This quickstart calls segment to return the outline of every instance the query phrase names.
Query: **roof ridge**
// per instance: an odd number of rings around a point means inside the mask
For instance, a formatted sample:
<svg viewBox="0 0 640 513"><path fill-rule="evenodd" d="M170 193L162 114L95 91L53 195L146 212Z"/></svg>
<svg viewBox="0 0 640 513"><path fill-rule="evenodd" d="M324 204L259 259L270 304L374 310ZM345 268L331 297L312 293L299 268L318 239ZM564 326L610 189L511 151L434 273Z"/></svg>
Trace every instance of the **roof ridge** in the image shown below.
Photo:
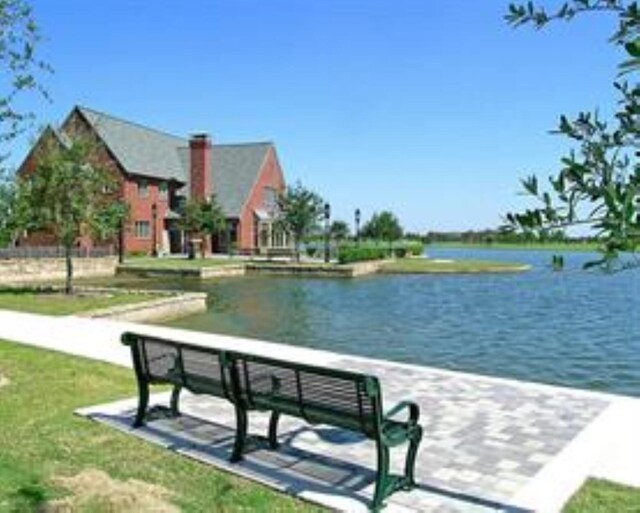
<svg viewBox="0 0 640 513"><path fill-rule="evenodd" d="M75 105L79 110L86 111L120 122L150 131L155 132L162 135L188 142L188 139L179 136L166 131L144 125L138 122L133 121L91 108L80 105Z"/></svg>
<svg viewBox="0 0 640 513"><path fill-rule="evenodd" d="M270 145L274 145L274 141L258 141L254 142L232 143L225 143L219 144L214 141L213 144L214 147L227 146L247 146Z"/></svg>

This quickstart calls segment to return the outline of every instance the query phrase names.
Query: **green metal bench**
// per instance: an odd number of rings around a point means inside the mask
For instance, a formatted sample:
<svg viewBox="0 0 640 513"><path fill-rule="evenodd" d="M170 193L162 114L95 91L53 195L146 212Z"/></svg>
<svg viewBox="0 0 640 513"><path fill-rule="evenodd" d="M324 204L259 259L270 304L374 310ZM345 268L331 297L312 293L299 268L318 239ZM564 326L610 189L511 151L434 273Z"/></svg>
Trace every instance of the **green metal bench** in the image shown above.
<svg viewBox="0 0 640 513"><path fill-rule="evenodd" d="M377 472L372 511L379 511L384 505L384 500L397 490L411 490L415 485L415 462L422 435L417 404L405 400L384 414L381 387L377 378L370 375L302 364L240 353L235 351L228 352L140 335L125 333L123 342L131 347L139 391L139 404L134 426L142 426L148 405L150 384L172 384L171 411L178 416L180 391L185 388L197 394L206 394L224 398L234 403L236 416L236 435L231 461L236 462L242 459L248 434L248 413L255 410L271 412L268 433L269 446L274 450L278 447L277 432L280 415L290 415L314 424L326 424L360 433L377 443ZM407 443L408 447L403 475L390 474L390 449ZM406 411L406 419L398 421L397 416Z"/></svg>

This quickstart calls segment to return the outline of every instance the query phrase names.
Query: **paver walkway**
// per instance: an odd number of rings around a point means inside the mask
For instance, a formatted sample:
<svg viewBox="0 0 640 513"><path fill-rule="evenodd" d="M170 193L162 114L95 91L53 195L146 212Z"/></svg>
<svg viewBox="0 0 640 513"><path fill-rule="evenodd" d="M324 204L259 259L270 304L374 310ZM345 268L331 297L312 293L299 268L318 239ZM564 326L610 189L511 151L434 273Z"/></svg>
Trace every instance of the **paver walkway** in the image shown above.
<svg viewBox="0 0 640 513"><path fill-rule="evenodd" d="M420 403L425 434L417 463L418 489L410 493L398 493L392 497L388 511L450 512L523 511L556 512L588 475L595 474L633 484L634 479L640 480L640 449L630 426L640 423L640 400L543 385L480 376L343 355L245 339L111 321L70 318L53 318L0 311L0 337L129 366L129 352L118 340L124 330L136 330L222 348L231 348L298 361L375 373L381 379L387 408L403 398ZM233 410L222 400L185 396L182 419L157 418L144 430L129 431L135 399L84 409L81 413L177 451L314 501L345 511L365 511L372 489L375 456L373 443L349 433L324 426L312 427L294 419L283 419L281 431L282 448L275 453L257 444L245 463L238 465L227 464L234 427ZM251 432L265 434L267 417L260 414L251 414ZM166 403L166 395L153 398Z"/></svg>

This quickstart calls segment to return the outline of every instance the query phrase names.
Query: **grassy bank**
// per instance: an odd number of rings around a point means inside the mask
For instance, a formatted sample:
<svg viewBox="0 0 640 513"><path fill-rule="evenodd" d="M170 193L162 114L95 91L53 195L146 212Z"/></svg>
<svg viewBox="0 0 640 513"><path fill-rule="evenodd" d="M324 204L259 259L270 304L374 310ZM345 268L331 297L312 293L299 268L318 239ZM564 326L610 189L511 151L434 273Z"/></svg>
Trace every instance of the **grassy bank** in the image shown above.
<svg viewBox="0 0 640 513"><path fill-rule="evenodd" d="M45 502L61 497L65 493L58 483L60 477L73 476L87 470L100 470L118 482L134 479L162 487L171 495L168 500L186 512L219 511L293 512L320 511L319 509L272 491L262 486L219 471L72 414L76 408L136 395L132 371L109 365L0 341L0 374L9 380L0 389L0 511L31 512L41 511ZM86 508L73 511L116 511L108 496Z"/></svg>
<svg viewBox="0 0 640 513"><path fill-rule="evenodd" d="M445 260L418 258L409 258L398 260L384 264L380 270L381 273L398 274L435 274L458 273L499 273L520 272L528 270L531 267L523 264L476 260Z"/></svg>
<svg viewBox="0 0 640 513"><path fill-rule="evenodd" d="M560 252L566 251L577 252L592 252L597 251L598 247L597 243L581 243L577 242L573 243L485 243L441 242L428 244L427 248L445 248L462 249L466 248L473 249L495 249L518 250L536 250Z"/></svg>
<svg viewBox="0 0 640 513"><path fill-rule="evenodd" d="M563 509L563 513L640 513L640 489L635 489L600 480L590 480L571 500Z"/></svg>
<svg viewBox="0 0 640 513"><path fill-rule="evenodd" d="M106 294L78 293L69 296L59 292L0 289L0 309L4 309L50 315L68 315L117 306L121 305L139 303L156 299L161 296L150 294L135 294L115 292Z"/></svg>

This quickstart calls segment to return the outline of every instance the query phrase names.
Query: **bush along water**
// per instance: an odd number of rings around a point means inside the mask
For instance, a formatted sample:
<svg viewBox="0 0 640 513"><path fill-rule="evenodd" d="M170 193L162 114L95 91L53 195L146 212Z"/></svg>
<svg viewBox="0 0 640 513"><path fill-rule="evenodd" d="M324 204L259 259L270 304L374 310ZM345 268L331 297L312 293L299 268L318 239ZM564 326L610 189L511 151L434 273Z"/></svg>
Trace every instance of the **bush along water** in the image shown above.
<svg viewBox="0 0 640 513"><path fill-rule="evenodd" d="M391 257L400 258L404 258L407 256L421 256L424 252L424 244L419 241L399 241L395 242L391 245L385 241L366 240L359 243L347 243L340 246L338 254L338 260L340 264L344 264L361 261L372 260L377 260Z"/></svg>

